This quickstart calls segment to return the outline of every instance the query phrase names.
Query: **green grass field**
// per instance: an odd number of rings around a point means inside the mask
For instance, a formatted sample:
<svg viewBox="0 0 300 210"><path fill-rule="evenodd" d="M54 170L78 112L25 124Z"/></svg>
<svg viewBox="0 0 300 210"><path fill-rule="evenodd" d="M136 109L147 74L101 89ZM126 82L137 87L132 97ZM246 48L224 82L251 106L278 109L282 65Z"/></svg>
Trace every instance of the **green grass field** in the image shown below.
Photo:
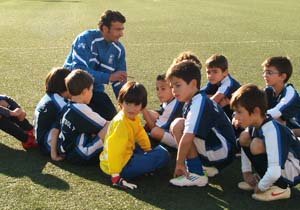
<svg viewBox="0 0 300 210"><path fill-rule="evenodd" d="M0 79L0 93L13 96L26 110L31 121L35 106L44 93L44 81L46 73L54 66L61 66L76 35L86 29L96 27L99 16L106 9L120 10L127 18L125 35L122 39L127 51L128 73L138 81L146 85L149 93L149 108L158 108L158 101L155 96L154 82L156 75L165 71L173 60L181 51L190 50L197 54L203 63L212 53L222 53L228 57L231 74L242 83L254 83L263 88L261 64L266 57L278 55L288 55L293 62L294 72L291 81L299 91L300 85L300 23L300 3L296 0L226 0L105 0L0 0ZM168 185L168 181L172 175L174 167L174 161L170 164L170 168L160 171L152 177L143 177L133 181L140 186L136 191L123 191L111 187L109 179L103 176L97 166L81 167L71 165L65 162L59 163L51 162L49 158L41 155L38 150L25 152L18 141L0 131L0 209L171 209L299 209L300 187L293 188L291 200L268 203L257 202L251 199L251 193L241 191L236 187L241 178L239 158L217 177L210 180L210 185L204 188L176 188ZM112 89L108 88L110 94Z"/></svg>

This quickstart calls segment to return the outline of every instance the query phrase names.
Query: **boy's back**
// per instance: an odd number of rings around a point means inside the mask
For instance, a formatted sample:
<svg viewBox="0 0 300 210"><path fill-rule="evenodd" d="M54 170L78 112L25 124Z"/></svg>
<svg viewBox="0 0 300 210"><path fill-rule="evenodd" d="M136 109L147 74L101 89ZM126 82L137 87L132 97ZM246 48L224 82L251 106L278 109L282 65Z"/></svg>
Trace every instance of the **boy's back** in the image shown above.
<svg viewBox="0 0 300 210"><path fill-rule="evenodd" d="M92 111L92 110L88 105L79 103L69 102L67 106L64 109L61 121L61 132L59 136L59 144L63 146L63 150L68 151L74 149L75 145L77 144L79 140L78 138L83 134L84 134L90 137L97 134L105 125L107 121L100 116L96 113Z"/></svg>

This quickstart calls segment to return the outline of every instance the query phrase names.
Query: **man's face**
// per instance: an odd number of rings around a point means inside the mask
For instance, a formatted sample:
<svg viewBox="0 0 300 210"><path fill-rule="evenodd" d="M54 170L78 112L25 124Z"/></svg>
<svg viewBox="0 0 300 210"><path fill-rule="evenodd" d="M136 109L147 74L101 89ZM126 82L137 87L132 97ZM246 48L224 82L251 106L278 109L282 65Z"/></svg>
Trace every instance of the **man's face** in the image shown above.
<svg viewBox="0 0 300 210"><path fill-rule="evenodd" d="M103 35L105 39L106 40L111 42L115 42L119 41L119 40L124 34L124 24L120 22L112 22L110 28L106 27L108 26L103 25L102 30Z"/></svg>

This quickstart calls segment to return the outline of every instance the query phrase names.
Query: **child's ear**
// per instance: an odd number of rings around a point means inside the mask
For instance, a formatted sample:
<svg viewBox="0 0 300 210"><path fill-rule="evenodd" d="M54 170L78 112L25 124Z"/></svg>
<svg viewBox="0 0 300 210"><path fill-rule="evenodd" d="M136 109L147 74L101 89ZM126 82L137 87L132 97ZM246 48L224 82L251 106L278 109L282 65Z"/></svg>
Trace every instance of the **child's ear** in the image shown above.
<svg viewBox="0 0 300 210"><path fill-rule="evenodd" d="M197 80L195 79L193 79L191 80L192 86L197 88Z"/></svg>
<svg viewBox="0 0 300 210"><path fill-rule="evenodd" d="M287 74L285 73L281 73L281 78L282 76L283 81L285 81L287 77Z"/></svg>
<svg viewBox="0 0 300 210"><path fill-rule="evenodd" d="M253 113L257 115L261 115L261 111L259 107L255 107L253 111Z"/></svg>

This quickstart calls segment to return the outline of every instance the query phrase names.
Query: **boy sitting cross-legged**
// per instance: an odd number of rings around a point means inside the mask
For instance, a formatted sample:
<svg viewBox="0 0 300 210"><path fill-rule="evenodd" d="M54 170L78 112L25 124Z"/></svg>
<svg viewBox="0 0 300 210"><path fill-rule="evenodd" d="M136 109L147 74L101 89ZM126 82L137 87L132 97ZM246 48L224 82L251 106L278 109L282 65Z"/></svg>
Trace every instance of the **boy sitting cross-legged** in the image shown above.
<svg viewBox="0 0 300 210"><path fill-rule="evenodd" d="M300 182L300 167L299 163L300 153L300 141L295 137L290 129L267 115L267 103L266 94L255 85L249 84L241 87L234 93L231 99L231 106L235 111L235 119L240 126L247 129L241 133L239 141L242 148L242 169L244 181L239 183L239 188L246 190L254 190L254 194L252 194L252 198L263 201L269 201L289 198L291 192L289 186L293 186ZM261 179L257 178L252 172L252 166L258 174Z"/></svg>
<svg viewBox="0 0 300 210"><path fill-rule="evenodd" d="M203 171L203 165L210 166L214 166L216 173L227 165L232 162L236 150L235 145L235 135L230 121L220 106L215 102L209 99L205 93L200 91L200 80L201 82L200 66L190 61L184 61L171 66L167 72L167 79L169 79L172 87L174 96L180 101L186 103L184 114L184 118L178 118L172 123L171 128L176 140L178 143L178 148L176 166L174 174L176 177L170 180L170 183L177 186L205 186L208 180ZM184 126L181 125L184 121Z"/></svg>

